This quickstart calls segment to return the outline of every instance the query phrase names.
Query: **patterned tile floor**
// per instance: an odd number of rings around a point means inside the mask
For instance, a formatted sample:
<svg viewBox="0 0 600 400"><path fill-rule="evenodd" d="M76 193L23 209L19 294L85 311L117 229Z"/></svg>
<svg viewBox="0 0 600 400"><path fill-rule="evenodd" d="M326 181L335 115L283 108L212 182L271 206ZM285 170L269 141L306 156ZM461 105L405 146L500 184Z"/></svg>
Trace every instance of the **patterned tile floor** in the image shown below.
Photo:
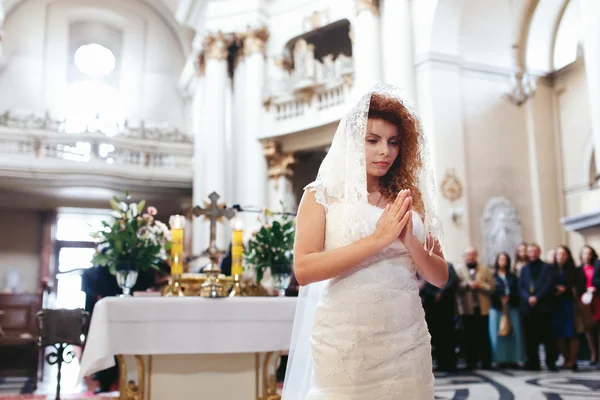
<svg viewBox="0 0 600 400"><path fill-rule="evenodd" d="M470 373L446 374L436 373L436 399L469 400L567 400L584 399L600 399L600 371L588 369L579 372L563 371L558 372L494 371L477 371Z"/></svg>
<svg viewBox="0 0 600 400"><path fill-rule="evenodd" d="M436 399L441 400L578 400L600 400L600 371L583 367L580 372L562 371L553 373L544 371L540 372L515 371L509 370L480 371L450 374L436 373ZM65 399L72 399L89 398L85 384L77 382L78 366L76 362L65 367L62 382L62 387ZM47 379L40 383L36 394L48 396L48 399L54 399L53 395L56 382L55 377L55 370L49 368L45 370ZM6 396L20 392L17 382L0 384L0 399L14 399L19 397ZM118 396L118 393L112 393L107 396ZM91 396L93 398L100 400L100 398Z"/></svg>

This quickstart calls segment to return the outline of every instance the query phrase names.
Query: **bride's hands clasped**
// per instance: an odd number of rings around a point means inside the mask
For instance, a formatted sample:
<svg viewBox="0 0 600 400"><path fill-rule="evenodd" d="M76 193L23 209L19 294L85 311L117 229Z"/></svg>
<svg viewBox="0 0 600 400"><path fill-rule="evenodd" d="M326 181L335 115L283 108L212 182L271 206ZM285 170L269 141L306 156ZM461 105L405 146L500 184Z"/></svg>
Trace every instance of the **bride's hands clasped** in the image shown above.
<svg viewBox="0 0 600 400"><path fill-rule="evenodd" d="M397 196L394 202L387 205L377 223L374 235L381 248L386 248L395 240L399 239L404 242L407 237L412 233L412 224L411 211L412 198L408 190L402 190Z"/></svg>

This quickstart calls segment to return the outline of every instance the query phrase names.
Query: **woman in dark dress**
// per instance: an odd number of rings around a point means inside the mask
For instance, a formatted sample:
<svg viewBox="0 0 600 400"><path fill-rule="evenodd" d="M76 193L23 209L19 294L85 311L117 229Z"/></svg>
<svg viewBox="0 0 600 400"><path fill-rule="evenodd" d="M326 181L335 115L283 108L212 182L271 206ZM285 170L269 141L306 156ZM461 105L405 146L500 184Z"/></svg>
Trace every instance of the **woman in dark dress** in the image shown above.
<svg viewBox="0 0 600 400"><path fill-rule="evenodd" d="M565 360L564 367L575 370L577 369L577 356L579 345L577 335L575 328L575 300L577 296L576 289L576 276L575 263L570 250L567 246L559 246L555 252L556 261L554 265L556 277L555 294L555 307L553 315L553 330L554 336L557 340L558 347Z"/></svg>
<svg viewBox="0 0 600 400"><path fill-rule="evenodd" d="M519 309L520 299L518 289L518 279L516 275L510 271L511 261L507 253L501 253L496 257L494 278L495 282L495 288L491 298L492 302L492 306L489 317L489 331L493 358L498 367L515 367L524 361L524 344ZM500 324L501 319L504 312L508 314L512 330L509 335L503 336L499 334Z"/></svg>

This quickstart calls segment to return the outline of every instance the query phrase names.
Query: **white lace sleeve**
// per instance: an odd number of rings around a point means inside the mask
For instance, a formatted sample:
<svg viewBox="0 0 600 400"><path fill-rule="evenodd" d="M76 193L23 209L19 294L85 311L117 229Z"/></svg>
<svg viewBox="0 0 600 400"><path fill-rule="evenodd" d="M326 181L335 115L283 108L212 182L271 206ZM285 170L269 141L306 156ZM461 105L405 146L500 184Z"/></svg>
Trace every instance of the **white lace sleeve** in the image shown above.
<svg viewBox="0 0 600 400"><path fill-rule="evenodd" d="M325 196L325 191L322 184L319 183L315 181L305 186L304 190L315 194L315 198L316 202L322 206L325 210L327 213L328 209L327 204Z"/></svg>

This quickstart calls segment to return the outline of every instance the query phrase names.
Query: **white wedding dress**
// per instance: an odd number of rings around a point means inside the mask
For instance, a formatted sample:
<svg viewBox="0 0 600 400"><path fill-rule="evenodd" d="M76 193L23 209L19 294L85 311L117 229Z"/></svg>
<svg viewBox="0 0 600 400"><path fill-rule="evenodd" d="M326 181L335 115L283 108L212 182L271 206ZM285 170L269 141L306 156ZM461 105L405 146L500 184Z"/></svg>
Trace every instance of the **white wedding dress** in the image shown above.
<svg viewBox="0 0 600 400"><path fill-rule="evenodd" d="M311 338L312 368L312 385L306 400L361 400L390 399L430 400L434 398L430 337L425 320L416 279L416 268L407 250L399 240L384 251L370 258L346 273L327 282L315 310ZM329 205L326 217L325 249L329 250L347 245L343 232L346 225L341 206ZM383 210L371 205L356 205L356 212L366 214L372 233ZM423 241L424 225L417 213L413 213L413 233Z"/></svg>
<svg viewBox="0 0 600 400"><path fill-rule="evenodd" d="M385 250L371 257L340 276L301 287L297 302L282 400L430 400L434 398L430 339L417 287L416 267L404 245L398 240ZM349 245L373 233L383 210L368 203L365 139L370 101L373 96L384 97L404 105L402 91L392 86L380 84L364 95L358 103L340 122L330 148L320 167L316 180L305 189L315 192L315 200L324 207L326 215L325 251ZM421 166L415 174L423 205L423 220L417 213L413 213L413 231L431 255L436 243L442 244L442 227L435 210L435 185L430 155L425 134L420 134L417 153L411 155L421 161Z"/></svg>

